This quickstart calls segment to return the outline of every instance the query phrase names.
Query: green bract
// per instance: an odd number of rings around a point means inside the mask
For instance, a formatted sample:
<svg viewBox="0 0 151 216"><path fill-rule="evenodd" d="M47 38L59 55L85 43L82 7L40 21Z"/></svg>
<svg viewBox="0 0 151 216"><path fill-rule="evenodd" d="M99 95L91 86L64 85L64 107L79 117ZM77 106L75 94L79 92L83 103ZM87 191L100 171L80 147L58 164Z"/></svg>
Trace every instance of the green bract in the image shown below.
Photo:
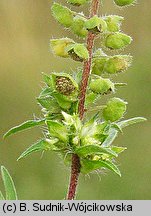
<svg viewBox="0 0 151 216"><path fill-rule="evenodd" d="M62 38L60 39L51 39L50 41L50 45L52 50L55 55L66 58L69 57L68 53L66 49L68 46L68 45L73 44L74 44L74 41L72 39L68 38Z"/></svg>
<svg viewBox="0 0 151 216"><path fill-rule="evenodd" d="M121 24L124 19L122 16L112 15L108 16L105 16L104 19L107 25L107 30L110 32L118 32L120 29Z"/></svg>
<svg viewBox="0 0 151 216"><path fill-rule="evenodd" d="M117 4L119 6L127 6L132 4L136 2L136 0L114 0L115 4Z"/></svg>
<svg viewBox="0 0 151 216"><path fill-rule="evenodd" d="M113 98L109 100L106 106L103 110L103 116L105 120L108 120L112 122L116 121L122 118L124 114L126 111L126 104L128 103L118 98Z"/></svg>
<svg viewBox="0 0 151 216"><path fill-rule="evenodd" d="M88 2L90 0L67 0L67 2L75 6L79 6L84 4Z"/></svg>
<svg viewBox="0 0 151 216"><path fill-rule="evenodd" d="M88 51L84 44L80 44L77 43L73 44L67 47L66 50L70 56L73 60L82 62L83 61L87 59L88 59L89 55Z"/></svg>
<svg viewBox="0 0 151 216"><path fill-rule="evenodd" d="M105 32L107 29L107 25L105 21L101 18L97 16L93 16L92 18L88 19L85 23L85 25L86 29L87 29L92 32L95 33Z"/></svg>
<svg viewBox="0 0 151 216"><path fill-rule="evenodd" d="M115 50L124 48L132 42L132 38L129 36L125 34L118 32L114 33L112 33L107 35L104 40L104 45L108 48L112 50Z"/></svg>
<svg viewBox="0 0 151 216"><path fill-rule="evenodd" d="M74 12L73 12L69 9L68 8L57 3L53 3L52 8L51 6L52 14L54 17L58 22L66 27L70 27L72 25Z"/></svg>
<svg viewBox="0 0 151 216"><path fill-rule="evenodd" d="M114 92L114 83L112 83L109 79L105 79L100 77L101 78L93 79L92 79L89 86L92 91L99 94L107 94L111 92Z"/></svg>
<svg viewBox="0 0 151 216"><path fill-rule="evenodd" d="M85 24L86 18L83 17L79 15L76 15L73 20L72 27L71 25L71 30L78 36L83 38L87 36L88 32L89 31L85 28Z"/></svg>
<svg viewBox="0 0 151 216"><path fill-rule="evenodd" d="M128 69L128 68L131 64L132 60L132 57L129 55L117 55L112 57L111 57L105 62L104 67L104 71L110 74L114 74L117 73L122 72Z"/></svg>

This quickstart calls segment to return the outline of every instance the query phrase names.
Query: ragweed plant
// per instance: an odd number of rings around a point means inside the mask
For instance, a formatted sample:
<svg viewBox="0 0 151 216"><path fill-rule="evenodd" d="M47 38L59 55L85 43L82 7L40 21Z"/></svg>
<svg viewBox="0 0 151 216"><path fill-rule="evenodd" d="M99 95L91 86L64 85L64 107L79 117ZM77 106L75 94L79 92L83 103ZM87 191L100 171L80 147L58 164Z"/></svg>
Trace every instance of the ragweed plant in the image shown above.
<svg viewBox="0 0 151 216"><path fill-rule="evenodd" d="M43 74L45 85L37 100L43 114L43 118L26 121L22 124L9 130L4 136L5 137L20 131L37 126L45 125L44 137L36 143L31 146L19 156L18 161L34 152L51 150L61 155L63 159L67 164L71 164L71 174L68 193L66 198L70 200L75 198L76 189L78 182L79 173L87 174L97 170L104 170L108 169L121 176L120 171L115 161L119 154L127 148L113 145L113 142L117 136L125 127L138 122L146 120L141 117L137 117L126 120L123 120L123 117L126 112L127 102L122 99L115 97L110 98L106 103L99 105L102 97L109 94L113 95L120 86L125 86L125 83L115 83L109 78L127 70L131 64L133 56L120 54L121 51L132 42L132 38L121 31L121 26L124 18L117 15L112 15L100 16L98 13L100 4L100 0L66 0L70 5L79 6L90 3L90 13L88 17L82 13L75 12L67 7L55 2L52 5L51 9L53 17L66 29L70 30L74 34L80 39L86 40L83 42L77 42L70 38L50 39L50 46L54 55L64 58L68 58L80 62L84 65L72 74L62 72L53 72L49 75ZM132 0L114 0L115 4L121 7L131 5L136 1ZM100 47L96 48L94 44L96 38L100 43ZM89 114L93 111L93 117Z"/></svg>

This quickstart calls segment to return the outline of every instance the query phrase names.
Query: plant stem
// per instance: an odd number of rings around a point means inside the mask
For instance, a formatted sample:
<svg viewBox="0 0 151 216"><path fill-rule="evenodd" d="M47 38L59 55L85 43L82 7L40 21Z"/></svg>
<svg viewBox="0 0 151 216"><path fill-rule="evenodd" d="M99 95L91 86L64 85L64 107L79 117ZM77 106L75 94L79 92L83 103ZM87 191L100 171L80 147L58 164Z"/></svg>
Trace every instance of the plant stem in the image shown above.
<svg viewBox="0 0 151 216"><path fill-rule="evenodd" d="M80 91L79 101L79 105L78 109L80 118L82 120L84 116L85 109L84 106L87 88L88 84L88 81L91 69L92 59L92 55L94 43L95 36L96 35L91 32L89 32L87 38L87 47L89 54L89 59L84 62L83 72L82 77ZM73 154L72 157L71 173L70 180L69 188L67 198L68 200L72 200L75 198L78 181L79 176L80 172L80 160L78 156L79 155ZM89 16L90 18L94 16L95 15L97 15L99 7L99 1L101 0L92 0L91 3L90 10L90 14Z"/></svg>

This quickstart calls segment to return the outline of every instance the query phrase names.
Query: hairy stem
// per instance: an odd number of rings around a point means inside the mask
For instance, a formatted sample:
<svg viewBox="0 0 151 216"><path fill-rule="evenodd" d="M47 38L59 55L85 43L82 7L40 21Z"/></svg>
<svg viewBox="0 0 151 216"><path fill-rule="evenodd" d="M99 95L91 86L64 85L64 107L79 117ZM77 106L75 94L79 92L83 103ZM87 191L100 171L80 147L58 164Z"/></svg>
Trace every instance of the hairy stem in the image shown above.
<svg viewBox="0 0 151 216"><path fill-rule="evenodd" d="M91 32L89 32L87 38L87 47L89 54L89 59L84 62L83 72L82 77L80 91L79 101L79 105L78 109L80 118L82 120L84 116L85 109L84 106L86 94L88 83L91 68L92 60L92 55L94 42L95 36L96 35ZM78 156L74 154L73 153L72 158L71 173L70 180L69 189L67 197L68 200L72 200L75 198L78 181L79 176L80 172L80 160ZM98 13L99 5L99 1L101 0L93 0L91 1L90 12L90 16L88 17L92 17Z"/></svg>

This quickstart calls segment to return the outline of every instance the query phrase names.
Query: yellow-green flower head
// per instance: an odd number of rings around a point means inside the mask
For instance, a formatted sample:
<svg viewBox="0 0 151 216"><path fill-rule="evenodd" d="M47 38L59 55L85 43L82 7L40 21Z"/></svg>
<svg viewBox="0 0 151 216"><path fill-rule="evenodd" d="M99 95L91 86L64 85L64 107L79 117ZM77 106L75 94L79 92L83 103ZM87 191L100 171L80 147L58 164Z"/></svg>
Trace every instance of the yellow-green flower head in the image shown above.
<svg viewBox="0 0 151 216"><path fill-rule="evenodd" d="M88 2L90 0L67 0L67 2L75 6L79 6L84 4Z"/></svg>
<svg viewBox="0 0 151 216"><path fill-rule="evenodd" d="M105 16L104 19L107 25L107 31L112 32L118 32L120 29L121 24L124 19L122 16L112 15L108 16Z"/></svg>
<svg viewBox="0 0 151 216"><path fill-rule="evenodd" d="M111 92L114 92L114 83L113 83L108 79L102 78L100 77L96 79L92 79L90 82L90 85L89 86L92 91L96 93L100 94L104 95L102 94L107 94Z"/></svg>
<svg viewBox="0 0 151 216"><path fill-rule="evenodd" d="M104 45L108 48L112 50L115 50L124 48L128 45L131 44L132 40L133 39L129 36L125 34L118 32L114 33L112 33L107 35L104 40Z"/></svg>
<svg viewBox="0 0 151 216"><path fill-rule="evenodd" d="M51 39L50 41L50 45L53 52L56 56L64 57L65 58L69 57L68 52L66 50L67 46L75 43L74 42L72 39L68 38L62 38L60 39Z"/></svg>
<svg viewBox="0 0 151 216"><path fill-rule="evenodd" d="M126 106L127 102L126 102L121 99L117 98L113 98L111 99L107 102L107 103L106 107L103 110L103 115L104 119L108 121L108 120L112 122L119 121L117 120L121 119L126 111Z"/></svg>
<svg viewBox="0 0 151 216"><path fill-rule="evenodd" d="M71 30L78 36L84 38L87 36L88 32L88 31L85 27L85 23L86 19L80 15L76 15L73 20L72 27L71 25Z"/></svg>
<svg viewBox="0 0 151 216"><path fill-rule="evenodd" d="M132 60L132 56L128 55L116 55L112 57L109 57L109 58L106 62L104 66L104 72L106 72L110 74L115 74L121 72L123 72L128 69L128 68L131 64Z"/></svg>
<svg viewBox="0 0 151 216"><path fill-rule="evenodd" d="M135 0L114 0L115 4L119 6L126 6L131 5L137 1Z"/></svg>
<svg viewBox="0 0 151 216"><path fill-rule="evenodd" d="M51 8L52 14L57 21L64 26L68 28L69 27L72 25L73 20L74 16L74 12L72 11L68 8L57 3L53 3L53 4Z"/></svg>

